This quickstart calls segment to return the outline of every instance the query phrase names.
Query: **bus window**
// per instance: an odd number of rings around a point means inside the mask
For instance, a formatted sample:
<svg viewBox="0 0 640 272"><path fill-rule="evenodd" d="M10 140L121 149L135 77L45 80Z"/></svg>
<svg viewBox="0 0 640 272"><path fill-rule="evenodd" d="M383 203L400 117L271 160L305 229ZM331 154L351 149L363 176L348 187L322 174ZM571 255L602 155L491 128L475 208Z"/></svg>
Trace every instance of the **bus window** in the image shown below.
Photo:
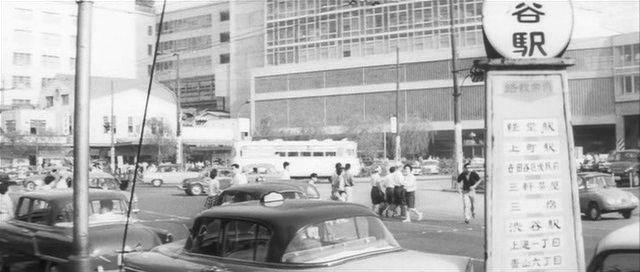
<svg viewBox="0 0 640 272"><path fill-rule="evenodd" d="M284 152L275 152L275 155L281 157L285 157L286 155L286 153Z"/></svg>
<svg viewBox="0 0 640 272"><path fill-rule="evenodd" d="M333 157L337 156L336 152L327 152L326 151L325 156L329 157Z"/></svg>
<svg viewBox="0 0 640 272"><path fill-rule="evenodd" d="M313 157L323 157L324 155L324 153L322 152L313 152Z"/></svg>
<svg viewBox="0 0 640 272"><path fill-rule="evenodd" d="M297 152L287 152L287 156L290 157L298 157L299 155L299 153Z"/></svg>
<svg viewBox="0 0 640 272"><path fill-rule="evenodd" d="M301 152L301 156L304 157L311 157L311 152Z"/></svg>
<svg viewBox="0 0 640 272"><path fill-rule="evenodd" d="M353 149L347 149L347 156L351 156L349 157L355 156L355 150Z"/></svg>

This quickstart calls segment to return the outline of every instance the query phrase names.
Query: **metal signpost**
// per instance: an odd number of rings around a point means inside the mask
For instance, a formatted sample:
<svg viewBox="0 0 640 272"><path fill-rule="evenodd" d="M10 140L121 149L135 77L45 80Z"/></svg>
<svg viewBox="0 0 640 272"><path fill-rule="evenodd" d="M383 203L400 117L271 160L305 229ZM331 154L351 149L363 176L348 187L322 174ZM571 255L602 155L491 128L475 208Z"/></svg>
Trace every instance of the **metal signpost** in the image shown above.
<svg viewBox="0 0 640 272"><path fill-rule="evenodd" d="M486 178L487 182L486 209L486 271L585 271L584 257L577 185L576 166L573 157L573 140L566 68L573 64L572 60L560 59L570 40L572 25L572 9L569 1L548 0L530 2L495 0L486 0L483 9L485 34L490 46L487 51L499 54L500 59L492 59L482 64L486 71L486 119L487 139Z"/></svg>

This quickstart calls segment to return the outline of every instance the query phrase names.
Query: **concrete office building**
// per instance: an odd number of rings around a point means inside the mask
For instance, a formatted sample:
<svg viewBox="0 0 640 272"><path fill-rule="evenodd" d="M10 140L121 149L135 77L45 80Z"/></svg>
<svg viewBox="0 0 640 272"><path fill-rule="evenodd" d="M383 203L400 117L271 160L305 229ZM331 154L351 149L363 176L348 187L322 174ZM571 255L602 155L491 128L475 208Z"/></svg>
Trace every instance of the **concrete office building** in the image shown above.
<svg viewBox="0 0 640 272"><path fill-rule="evenodd" d="M270 0L265 3L265 67L253 70L251 91L252 125L255 131L265 124L277 130L294 131L311 127L320 127L328 134L342 134L345 125L355 123L370 123L381 132L388 130L389 118L396 114L396 61L399 61L400 100L399 119L400 123L421 123L435 133L435 141L429 153L440 156L451 156L453 148L453 108L449 27L449 6L447 0L427 1L382 1L378 6L367 5L365 1L354 1L355 5L350 5L348 1L287 0L283 1ZM637 73L640 56L638 49L638 32L622 36L573 40L565 56L576 59L576 65L569 68L569 86L576 146L583 146L585 152L606 152L615 148L616 138L622 138L627 148L637 146L640 87ZM456 27L457 69L468 70L475 59L485 59L481 26L481 0L464 0L454 3L454 23ZM466 156L483 156L481 144L484 136L484 82L475 83L464 76L468 73L461 70L459 79L462 93L462 122ZM400 52L397 60L396 47Z"/></svg>
<svg viewBox="0 0 640 272"><path fill-rule="evenodd" d="M228 99L229 95L229 80L230 44L231 34L229 28L230 14L228 1L217 1L209 3L190 3L186 5L179 3L169 3L165 12L159 47L155 78L166 86L175 91L178 69L180 82L181 98L181 107L186 108L194 108L199 111L229 111ZM153 54L153 45L146 45L150 54L148 59L149 70ZM160 22L160 15L161 9L156 9L156 30ZM179 57L180 63L176 63Z"/></svg>

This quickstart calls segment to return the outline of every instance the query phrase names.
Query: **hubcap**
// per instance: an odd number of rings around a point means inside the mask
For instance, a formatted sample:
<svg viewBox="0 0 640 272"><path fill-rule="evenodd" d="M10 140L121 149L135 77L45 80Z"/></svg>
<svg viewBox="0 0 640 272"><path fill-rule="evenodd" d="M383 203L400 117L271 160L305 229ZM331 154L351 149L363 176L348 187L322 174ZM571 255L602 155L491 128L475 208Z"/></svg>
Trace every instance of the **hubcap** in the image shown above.
<svg viewBox="0 0 640 272"><path fill-rule="evenodd" d="M193 186L191 190L194 195L198 195L202 193L202 190L200 185L197 185Z"/></svg>

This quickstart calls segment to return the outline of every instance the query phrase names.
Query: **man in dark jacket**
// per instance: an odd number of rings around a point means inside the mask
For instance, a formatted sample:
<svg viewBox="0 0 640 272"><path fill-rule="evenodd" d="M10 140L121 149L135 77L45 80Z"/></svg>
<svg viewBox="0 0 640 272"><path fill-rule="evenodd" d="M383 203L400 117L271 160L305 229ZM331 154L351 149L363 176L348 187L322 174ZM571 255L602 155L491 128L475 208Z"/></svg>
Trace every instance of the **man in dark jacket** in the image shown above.
<svg viewBox="0 0 640 272"><path fill-rule="evenodd" d="M469 171L468 167L469 163L464 164L463 172L457 177L458 187L458 192L462 194L463 200L464 213L465 223L468 224L470 219L475 217L475 191L476 187L480 184L480 176L474 171Z"/></svg>

